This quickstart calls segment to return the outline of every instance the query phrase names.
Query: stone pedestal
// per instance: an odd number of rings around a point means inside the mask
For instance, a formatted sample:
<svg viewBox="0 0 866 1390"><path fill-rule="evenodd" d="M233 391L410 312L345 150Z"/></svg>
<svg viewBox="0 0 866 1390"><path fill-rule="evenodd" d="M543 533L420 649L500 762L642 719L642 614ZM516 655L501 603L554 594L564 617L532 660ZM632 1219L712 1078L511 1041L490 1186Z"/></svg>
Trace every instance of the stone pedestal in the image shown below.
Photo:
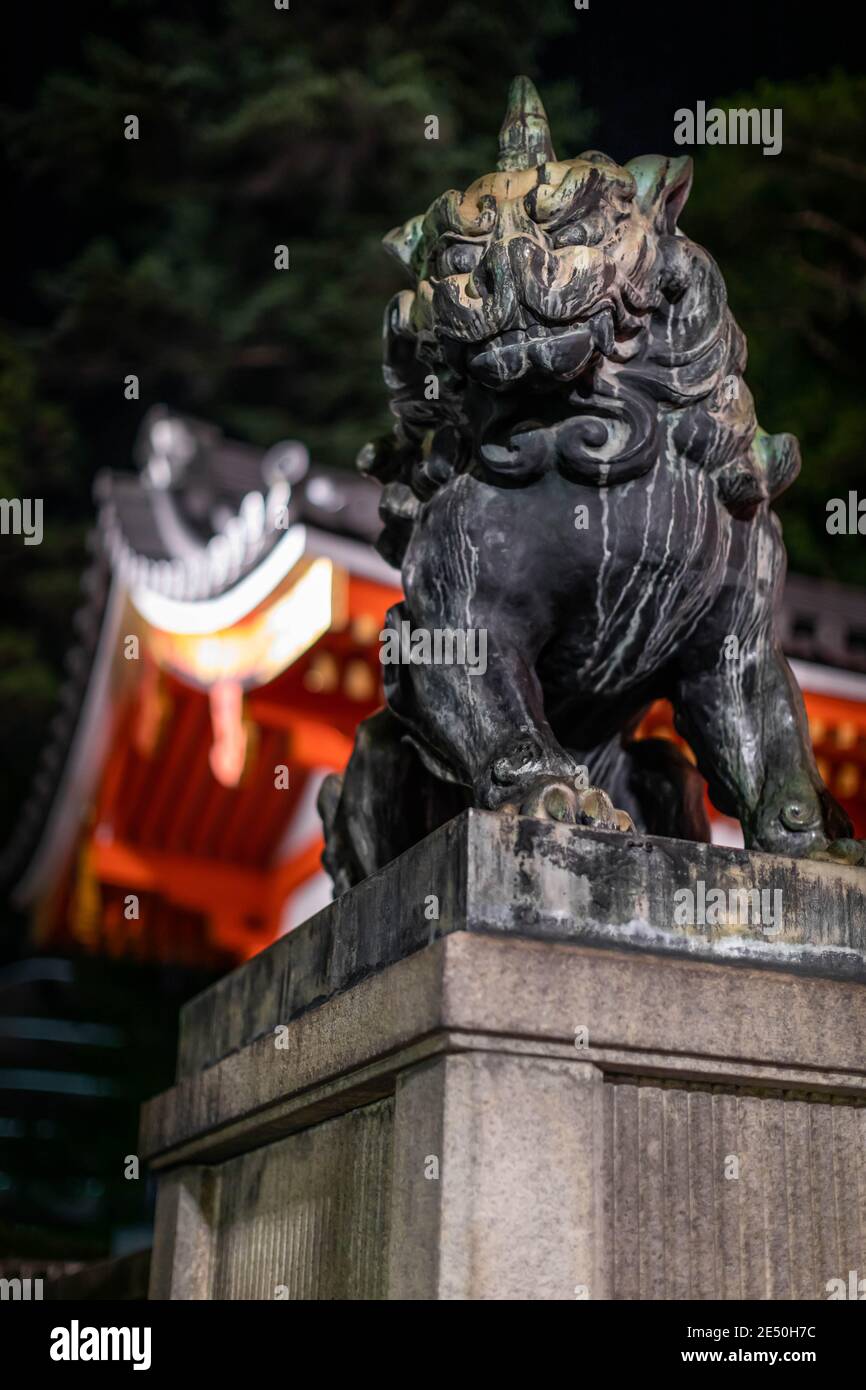
<svg viewBox="0 0 866 1390"><path fill-rule="evenodd" d="M150 1296L183 1299L827 1299L827 1282L866 1269L866 878L861 870L468 812L191 1003L183 1013L177 1084L144 1108L141 1147L160 1177ZM731 890L781 890L781 921L742 923ZM722 888L730 908L710 926L679 924L679 891L691 887L698 903Z"/></svg>

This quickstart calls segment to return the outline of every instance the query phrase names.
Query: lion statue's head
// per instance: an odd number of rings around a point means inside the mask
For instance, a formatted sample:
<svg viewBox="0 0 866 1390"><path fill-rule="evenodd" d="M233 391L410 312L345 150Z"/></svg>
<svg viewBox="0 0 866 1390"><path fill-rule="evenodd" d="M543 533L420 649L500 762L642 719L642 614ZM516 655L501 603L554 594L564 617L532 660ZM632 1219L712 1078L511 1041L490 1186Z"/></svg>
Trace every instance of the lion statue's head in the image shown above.
<svg viewBox="0 0 866 1390"><path fill-rule="evenodd" d="M685 459L716 474L721 498L735 515L746 516L794 479L799 460L792 436L767 436L757 426L751 394L742 379L746 358L745 339L727 308L724 281L711 256L676 227L691 186L692 162L686 157L642 156L622 166L595 150L564 161L556 158L543 106L531 81L519 76L511 85L496 169L461 191L444 192L425 213L388 234L384 243L411 275L415 288L396 294L385 315L385 376L396 421L393 435L363 449L358 466L386 484L381 511L387 524L379 549L398 564L415 518L432 493L456 473L472 470L502 484L520 485L553 468L578 482L603 488L641 476L666 455Z"/></svg>

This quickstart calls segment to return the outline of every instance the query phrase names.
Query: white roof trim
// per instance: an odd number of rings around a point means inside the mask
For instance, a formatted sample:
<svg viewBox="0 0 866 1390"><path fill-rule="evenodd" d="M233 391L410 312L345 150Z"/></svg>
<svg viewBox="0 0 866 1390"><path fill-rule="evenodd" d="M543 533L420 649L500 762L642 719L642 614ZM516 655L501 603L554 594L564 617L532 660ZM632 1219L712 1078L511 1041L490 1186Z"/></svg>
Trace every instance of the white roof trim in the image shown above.
<svg viewBox="0 0 866 1390"><path fill-rule="evenodd" d="M829 695L866 703L866 675L799 660L790 660L789 664L800 686L803 691Z"/></svg>
<svg viewBox="0 0 866 1390"><path fill-rule="evenodd" d="M228 629L251 613L285 578L304 555L327 557L351 573L397 588L402 588L401 575L366 544L297 524L291 527L265 558L232 588L215 597L199 600L180 600L172 598L144 583L132 586L130 596L135 609L153 627L172 634L201 635Z"/></svg>
<svg viewBox="0 0 866 1390"><path fill-rule="evenodd" d="M265 599L290 572L302 557L306 548L306 528L301 525L291 527L264 559L232 588L215 597L198 601L173 599L145 584L133 585L130 595L133 605L139 614L153 627L172 634L203 635L230 628L247 616Z"/></svg>
<svg viewBox="0 0 866 1390"><path fill-rule="evenodd" d="M65 863L75 844L84 807L89 803L102 772L111 732L110 721L106 716L107 699L121 616L125 607L126 588L119 576L113 575L99 641L92 665L90 678L68 756L36 851L10 897L16 906L23 907L54 882L56 874Z"/></svg>
<svg viewBox="0 0 866 1390"><path fill-rule="evenodd" d="M315 529L308 528L308 541L310 553L329 557L337 564L351 573L402 590L402 579L400 571L391 566L369 544Z"/></svg>

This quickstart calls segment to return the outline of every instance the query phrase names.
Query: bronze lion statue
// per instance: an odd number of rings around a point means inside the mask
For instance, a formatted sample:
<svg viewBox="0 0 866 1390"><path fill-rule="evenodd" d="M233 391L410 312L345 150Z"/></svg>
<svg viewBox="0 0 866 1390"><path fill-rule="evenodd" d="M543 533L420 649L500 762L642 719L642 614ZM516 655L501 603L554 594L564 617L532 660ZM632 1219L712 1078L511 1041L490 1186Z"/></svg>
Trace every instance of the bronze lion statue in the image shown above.
<svg viewBox="0 0 866 1390"><path fill-rule="evenodd" d="M727 305L724 281L712 257L676 226L691 184L691 160L644 155L621 167L597 150L557 160L542 103L528 78L512 83L496 171L442 197L385 239L414 282L386 309L384 370L396 423L392 435L362 450L358 467L383 483L381 553L401 569L405 599L385 620L391 655L384 667L387 707L362 724L345 775L326 778L318 801L327 834L324 861L341 893L469 805L602 828L708 841L702 777L717 808L740 821L748 848L864 863L866 848L822 782L812 753L802 699L776 637L775 618L786 569L781 527L770 506L800 469L796 439L761 431L744 375L747 345ZM632 737L647 708L659 697L669 698L697 768L670 741ZM418 637L446 634L438 647Z"/></svg>

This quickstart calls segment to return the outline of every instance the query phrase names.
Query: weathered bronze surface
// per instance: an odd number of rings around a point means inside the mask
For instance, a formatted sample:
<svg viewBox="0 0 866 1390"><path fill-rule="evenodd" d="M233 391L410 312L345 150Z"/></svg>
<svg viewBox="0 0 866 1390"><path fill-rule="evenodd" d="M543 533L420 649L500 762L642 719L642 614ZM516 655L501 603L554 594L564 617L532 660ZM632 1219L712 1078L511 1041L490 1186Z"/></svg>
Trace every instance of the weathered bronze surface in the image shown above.
<svg viewBox="0 0 866 1390"><path fill-rule="evenodd" d="M794 480L800 464L797 441L760 430L744 375L746 343L728 308L722 275L709 254L677 229L693 173L690 159L642 156L621 167L596 150L558 161L541 101L526 77L511 85L497 168L462 192L450 191L385 239L415 284L393 298L385 317L385 377L396 422L393 434L362 451L358 467L383 483L381 552L402 570L405 599L386 620L402 636L401 659L385 666L387 708L362 725L345 776L327 778L319 801L328 839L325 860L339 893L361 880L466 806L511 810L566 822L704 841L709 838L700 772L718 809L740 820L748 847L783 854L866 862L866 849L823 784L812 754L802 700L774 631L786 564L781 528L769 505ZM665 696L697 758L697 771L670 741L632 739L644 711ZM486 662L413 660L405 634L462 633L466 650L485 650Z"/></svg>

